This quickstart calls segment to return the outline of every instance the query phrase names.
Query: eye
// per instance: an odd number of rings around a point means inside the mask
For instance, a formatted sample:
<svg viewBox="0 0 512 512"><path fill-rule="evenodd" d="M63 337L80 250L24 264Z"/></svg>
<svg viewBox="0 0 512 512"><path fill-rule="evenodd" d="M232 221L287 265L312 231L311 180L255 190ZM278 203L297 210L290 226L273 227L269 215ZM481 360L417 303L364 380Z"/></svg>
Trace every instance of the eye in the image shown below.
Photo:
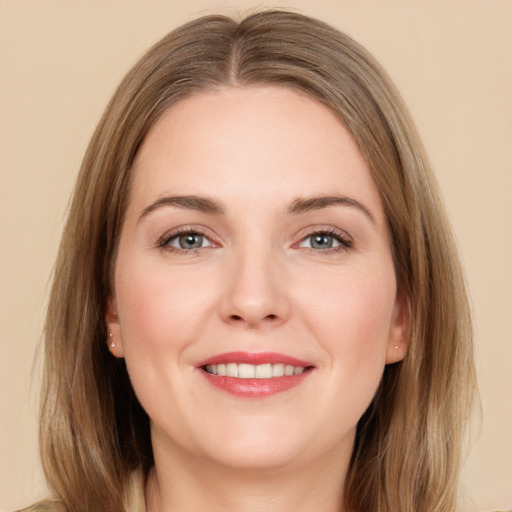
<svg viewBox="0 0 512 512"><path fill-rule="evenodd" d="M339 245L339 241L335 240L334 236L329 234L323 233L318 233L309 236L302 241L300 245L302 247L307 247L315 249L328 249L333 247Z"/></svg>
<svg viewBox="0 0 512 512"><path fill-rule="evenodd" d="M159 245L164 248L177 251L191 251L207 247L213 246L213 243L204 234L193 231L188 231L186 232L181 232L173 234L162 239Z"/></svg>
<svg viewBox="0 0 512 512"><path fill-rule="evenodd" d="M210 244L207 238L201 234L195 233L186 233L173 237L168 243L170 246L182 249L195 249L208 246Z"/></svg>
<svg viewBox="0 0 512 512"><path fill-rule="evenodd" d="M323 231L310 234L303 239L301 241L298 245L299 247L311 249L319 251L336 250L345 250L351 248L353 245L352 241L338 233L332 233Z"/></svg>

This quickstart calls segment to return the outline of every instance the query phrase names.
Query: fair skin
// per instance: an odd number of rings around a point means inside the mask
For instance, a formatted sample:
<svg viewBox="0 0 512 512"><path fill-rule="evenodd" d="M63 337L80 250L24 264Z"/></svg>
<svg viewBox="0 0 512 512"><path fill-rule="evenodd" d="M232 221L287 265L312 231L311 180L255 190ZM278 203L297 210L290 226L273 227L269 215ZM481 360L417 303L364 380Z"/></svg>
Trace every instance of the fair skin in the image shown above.
<svg viewBox="0 0 512 512"><path fill-rule="evenodd" d="M406 352L407 310L397 291L386 221L380 197L367 165L349 132L331 111L314 100L287 88L269 87L226 87L188 97L170 108L148 134L136 157L131 195L120 240L115 270L115 296L110 298L106 321L115 341L114 356L124 357L136 394L150 418L155 464L147 482L146 497L148 512L206 510L247 512L292 510L300 512L340 511L344 480L351 455L357 422L372 400L386 364L400 361ZM266 377L259 380L215 375L205 361L235 363L252 362L292 366L297 376Z"/></svg>

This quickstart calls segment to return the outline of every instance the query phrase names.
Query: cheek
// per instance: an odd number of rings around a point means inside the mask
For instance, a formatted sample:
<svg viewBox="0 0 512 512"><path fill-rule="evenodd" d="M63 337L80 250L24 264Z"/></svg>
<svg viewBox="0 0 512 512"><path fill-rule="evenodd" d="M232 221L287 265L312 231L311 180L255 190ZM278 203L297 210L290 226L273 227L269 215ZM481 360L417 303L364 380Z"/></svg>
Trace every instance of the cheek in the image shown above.
<svg viewBox="0 0 512 512"><path fill-rule="evenodd" d="M152 419L160 423L173 416L172 410L188 411L189 403L194 403L191 391L184 383L183 378L187 379L191 375L190 359L188 350L200 336L203 329L205 312L211 309L212 297L208 295L209 287L200 288L204 284L204 276L173 271L164 265L150 265L147 260L125 257L118 265L116 276L116 294L118 311L121 324L121 334L124 356L133 387L142 405ZM172 431L186 437L186 430L180 421L173 421ZM166 390L165 401L160 390Z"/></svg>
<svg viewBox="0 0 512 512"><path fill-rule="evenodd" d="M339 433L354 431L358 422L373 399L381 380L386 362L387 348L395 301L396 287L393 267L379 266L373 272L352 268L321 276L317 272L316 279L305 280L300 296L302 316L310 336L314 338L323 355L319 374L326 377L322 384L322 392L312 399L311 408L317 407L319 417L327 418L323 434L328 442L337 443Z"/></svg>
<svg viewBox="0 0 512 512"><path fill-rule="evenodd" d="M120 270L116 275L116 292L125 352L144 350L178 350L194 339L201 324L198 320L209 307L211 300L208 290L211 288L197 275L180 272L172 272L167 268L136 261L123 261L123 265L119 265Z"/></svg>
<svg viewBox="0 0 512 512"><path fill-rule="evenodd" d="M323 285L314 295L305 308L307 314L309 331L316 333L317 341L329 355L331 365L339 367L342 374L350 374L354 379L358 374L363 378L374 376L372 381L379 382L385 363L396 298L396 287L393 266L377 266L375 271L354 271L340 272L326 280Z"/></svg>

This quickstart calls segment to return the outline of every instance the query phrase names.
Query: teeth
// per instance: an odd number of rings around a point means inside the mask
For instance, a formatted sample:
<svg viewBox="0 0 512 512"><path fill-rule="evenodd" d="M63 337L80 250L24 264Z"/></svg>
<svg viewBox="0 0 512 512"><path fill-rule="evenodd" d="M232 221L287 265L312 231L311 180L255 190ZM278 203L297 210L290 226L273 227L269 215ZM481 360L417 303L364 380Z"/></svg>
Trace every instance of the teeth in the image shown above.
<svg viewBox="0 0 512 512"><path fill-rule="evenodd" d="M239 364L238 367L238 377L241 378L254 378L255 376L255 367L254 365L244 364Z"/></svg>
<svg viewBox="0 0 512 512"><path fill-rule="evenodd" d="M238 366L238 364L234 363L230 363L226 365L226 376L233 377L238 377L239 373Z"/></svg>
<svg viewBox="0 0 512 512"><path fill-rule="evenodd" d="M270 364L263 364L255 367L255 377L258 378L271 378L273 373L272 370L272 365Z"/></svg>
<svg viewBox="0 0 512 512"><path fill-rule="evenodd" d="M284 371L285 376L290 376L294 374L294 367L290 365L286 365Z"/></svg>
<svg viewBox="0 0 512 512"><path fill-rule="evenodd" d="M233 363L227 363L229 364L207 365L205 366L205 370L209 373L221 376L236 377L244 379L255 378L262 379L266 379L274 377L279 377L297 375L302 374L306 368L302 367L295 367L291 365L286 365L281 363L273 364L268 364L254 365L242 363L241 364Z"/></svg>
<svg viewBox="0 0 512 512"><path fill-rule="evenodd" d="M272 376L275 377L280 377L284 376L284 369L285 365L283 364L275 364L273 365L272 366Z"/></svg>

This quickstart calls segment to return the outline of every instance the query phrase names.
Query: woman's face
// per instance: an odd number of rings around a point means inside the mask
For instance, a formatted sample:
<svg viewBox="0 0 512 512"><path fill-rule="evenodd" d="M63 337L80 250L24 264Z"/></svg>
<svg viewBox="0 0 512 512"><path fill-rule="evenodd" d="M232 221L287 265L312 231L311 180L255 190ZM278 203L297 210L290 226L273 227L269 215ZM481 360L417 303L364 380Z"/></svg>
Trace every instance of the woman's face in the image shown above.
<svg viewBox="0 0 512 512"><path fill-rule="evenodd" d="M314 100L287 88L271 87L227 87L193 96L171 107L148 133L134 163L132 188L115 267L115 296L110 301L106 319L116 344L114 355L124 357L136 394L150 418L155 456L161 451L189 461L200 460L237 468L265 468L349 459L357 423L374 396L386 363L400 361L406 350L407 315L397 292L385 217L379 194L367 165L349 132L330 110Z"/></svg>

